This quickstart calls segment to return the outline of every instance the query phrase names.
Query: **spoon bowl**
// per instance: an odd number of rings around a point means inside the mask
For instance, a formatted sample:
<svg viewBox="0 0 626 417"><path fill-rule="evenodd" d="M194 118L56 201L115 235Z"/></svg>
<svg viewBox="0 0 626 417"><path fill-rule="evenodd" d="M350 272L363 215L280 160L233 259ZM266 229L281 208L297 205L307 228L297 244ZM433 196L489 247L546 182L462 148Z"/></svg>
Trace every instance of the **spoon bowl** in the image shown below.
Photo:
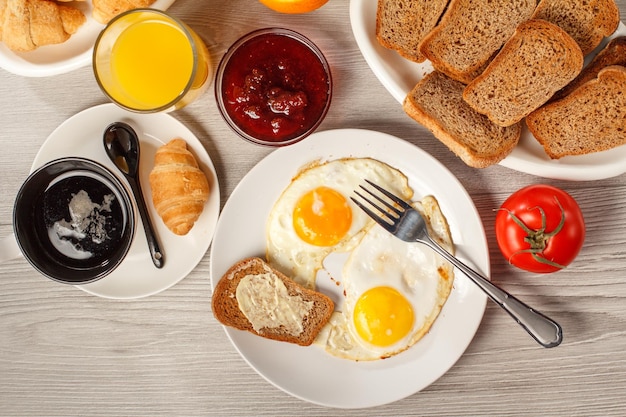
<svg viewBox="0 0 626 417"><path fill-rule="evenodd" d="M154 264L157 268L162 268L164 263L164 256L157 239L145 202L139 179L140 141L134 129L128 124L121 122L114 122L105 129L103 137L103 142L107 155L116 166L125 176L129 184L137 204L144 228L152 260Z"/></svg>
<svg viewBox="0 0 626 417"><path fill-rule="evenodd" d="M139 160L139 142L135 133L129 125L121 122L118 122L111 125L105 130L104 139L105 147L108 155L113 161L120 171L129 176L136 176L138 172Z"/></svg>

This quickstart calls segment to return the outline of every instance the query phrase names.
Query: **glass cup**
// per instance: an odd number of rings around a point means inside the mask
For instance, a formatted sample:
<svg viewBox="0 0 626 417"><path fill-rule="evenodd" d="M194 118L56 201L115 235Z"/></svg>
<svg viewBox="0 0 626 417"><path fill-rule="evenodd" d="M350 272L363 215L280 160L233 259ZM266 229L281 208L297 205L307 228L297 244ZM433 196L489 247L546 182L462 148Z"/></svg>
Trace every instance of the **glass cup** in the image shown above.
<svg viewBox="0 0 626 417"><path fill-rule="evenodd" d="M151 9L135 9L119 15L111 20L97 38L93 52L93 68L96 79L101 89L114 103L127 110L143 113L148 113L177 110L192 102L204 92L210 82L210 59L206 46L198 35L184 23L162 11Z"/></svg>

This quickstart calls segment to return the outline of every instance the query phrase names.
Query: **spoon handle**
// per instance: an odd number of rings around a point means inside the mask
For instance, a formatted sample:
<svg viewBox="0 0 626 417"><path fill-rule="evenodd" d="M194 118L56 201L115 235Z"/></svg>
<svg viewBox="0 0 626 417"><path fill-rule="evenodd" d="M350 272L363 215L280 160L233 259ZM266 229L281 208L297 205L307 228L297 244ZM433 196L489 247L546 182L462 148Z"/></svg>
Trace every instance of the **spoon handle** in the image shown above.
<svg viewBox="0 0 626 417"><path fill-rule="evenodd" d="M133 190L144 229L151 257L154 264L157 268L162 268L164 263L164 256L160 248L160 246L153 228L143 195L140 183L136 178L128 176L127 178L132 190Z"/></svg>

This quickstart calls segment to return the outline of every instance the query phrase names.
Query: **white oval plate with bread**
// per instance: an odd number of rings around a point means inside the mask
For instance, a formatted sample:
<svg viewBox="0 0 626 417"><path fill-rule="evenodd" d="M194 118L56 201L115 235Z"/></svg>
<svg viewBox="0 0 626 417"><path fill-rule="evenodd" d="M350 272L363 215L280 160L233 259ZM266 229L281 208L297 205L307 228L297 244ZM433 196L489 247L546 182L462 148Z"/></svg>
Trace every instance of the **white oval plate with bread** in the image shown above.
<svg viewBox="0 0 626 417"><path fill-rule="evenodd" d="M165 257L164 268L158 269L152 263L142 224L135 209L137 221L133 243L124 261L109 275L98 281L77 287L87 292L104 298L123 299L139 298L155 294L176 284L190 273L204 256L211 242L219 214L220 196L218 180L213 163L203 145L188 128L169 114L161 113L142 115L126 111L111 103L89 108L69 118L51 133L38 152L32 166L32 170L53 159L70 156L78 156L91 159L105 166L126 185L126 181L106 155L103 144L103 131L110 123L118 121L129 123L138 134L140 141L140 180L148 209ZM208 179L210 190L209 198L201 215L189 233L183 236L177 236L166 227L153 206L149 184L149 174L152 168L157 148L176 137L183 138Z"/></svg>
<svg viewBox="0 0 626 417"><path fill-rule="evenodd" d="M92 50L99 33L104 29L104 25L93 19L91 0L75 2L71 5L80 9L86 17L86 22L80 27L76 33L63 43L59 44L43 46L29 52L19 53L11 51L0 41L0 67L14 74L29 77L46 77L65 73L89 65L92 59ZM157 0L149 7L161 10L167 10L176 0Z"/></svg>
<svg viewBox="0 0 626 417"><path fill-rule="evenodd" d="M543 148L534 138L524 125L520 142L510 155L498 164L508 168L542 177L575 181L595 180L613 177L626 172L626 145L606 151L585 155L564 157L558 160L552 160L546 154ZM377 1L367 0L351 0L350 9L351 24L357 44L370 68L382 84L397 101L402 103L406 95L423 77L433 69L429 61L419 64L405 59L394 51L382 47L377 41L375 32ZM618 29L611 37L606 39L595 51L601 50L610 38L626 35L626 25L621 21ZM587 58L587 62L595 55L594 51Z"/></svg>
<svg viewBox="0 0 626 417"><path fill-rule="evenodd" d="M275 202L297 171L310 162L332 160L344 157L372 157L404 172L415 192L414 200L430 194L436 197L448 222L458 256L488 276L490 271L489 253L482 222L470 197L455 177L439 162L411 143L383 133L356 129L342 129L318 132L299 143L275 150L257 164L240 182L227 201L218 222L211 251L211 283L213 288L230 267L242 259L253 256L265 258L266 240L266 221ZM408 350L385 360L359 362L333 357L316 344L306 347L262 338L247 332L225 326L225 331L235 347L252 368L275 386L296 397L316 404L341 408L362 408L386 404L414 394L437 380L459 359L473 338L484 313L486 297L479 289L457 271L452 292L440 315L427 335ZM342 256L327 257L324 266L340 281ZM321 270L318 274L318 291L331 292L321 281L329 276Z"/></svg>

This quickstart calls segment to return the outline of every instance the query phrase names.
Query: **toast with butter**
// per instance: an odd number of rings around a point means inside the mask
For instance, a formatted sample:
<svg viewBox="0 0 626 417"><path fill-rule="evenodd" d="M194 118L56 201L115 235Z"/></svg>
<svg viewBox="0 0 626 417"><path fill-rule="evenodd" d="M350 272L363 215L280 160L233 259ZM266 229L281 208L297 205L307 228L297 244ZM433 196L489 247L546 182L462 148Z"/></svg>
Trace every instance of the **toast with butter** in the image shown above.
<svg viewBox="0 0 626 417"><path fill-rule="evenodd" d="M330 298L323 294L303 287L272 267L260 258L253 257L242 260L231 267L216 285L212 298L212 308L214 316L224 325L247 331L266 338L306 346L311 345L322 328L329 320L334 310L334 304Z"/></svg>

